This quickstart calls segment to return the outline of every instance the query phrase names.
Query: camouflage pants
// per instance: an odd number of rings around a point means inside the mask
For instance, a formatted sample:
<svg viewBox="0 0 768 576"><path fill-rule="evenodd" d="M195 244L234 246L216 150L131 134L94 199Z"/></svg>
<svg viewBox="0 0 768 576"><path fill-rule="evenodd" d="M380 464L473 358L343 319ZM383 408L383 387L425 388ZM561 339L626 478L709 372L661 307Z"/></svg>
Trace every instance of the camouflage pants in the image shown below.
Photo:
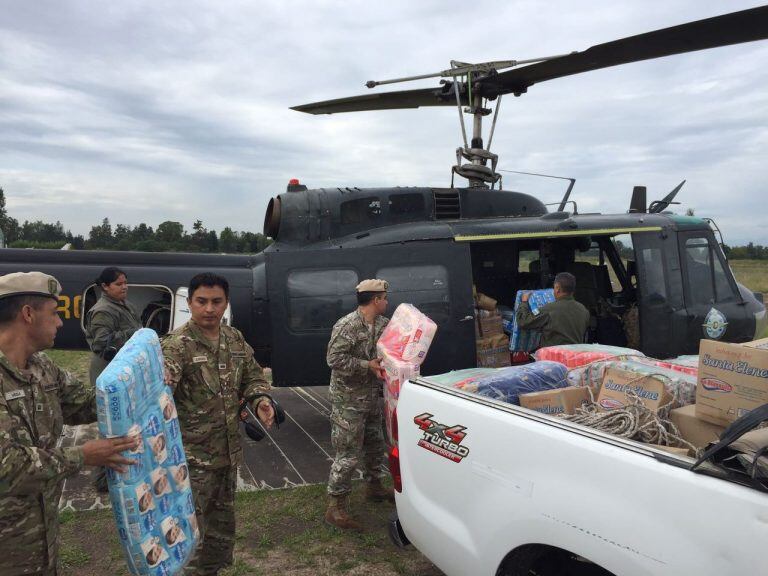
<svg viewBox="0 0 768 576"><path fill-rule="evenodd" d="M352 477L358 465L361 451L364 455L364 476L366 480L388 477L388 470L386 460L386 447L382 431L382 412L378 401L358 406L351 406L333 400L331 416L331 440L336 453L330 472L327 490L329 495L338 496L350 493Z"/></svg>
<svg viewBox="0 0 768 576"><path fill-rule="evenodd" d="M235 525L234 500L236 477L236 466L218 469L205 469L189 466L191 485L195 499L196 514L200 532L200 542L194 555L184 571L185 575L203 576L214 575L221 569L232 564L234 551Z"/></svg>

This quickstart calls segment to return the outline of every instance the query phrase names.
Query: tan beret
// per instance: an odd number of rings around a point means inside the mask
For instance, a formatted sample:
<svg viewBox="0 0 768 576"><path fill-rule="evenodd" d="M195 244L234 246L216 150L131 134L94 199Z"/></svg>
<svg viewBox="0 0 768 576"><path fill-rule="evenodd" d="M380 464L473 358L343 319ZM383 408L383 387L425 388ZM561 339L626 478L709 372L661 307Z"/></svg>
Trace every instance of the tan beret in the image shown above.
<svg viewBox="0 0 768 576"><path fill-rule="evenodd" d="M384 292L388 291L389 286L387 281L379 279L366 279L359 283L356 288L356 292Z"/></svg>
<svg viewBox="0 0 768 576"><path fill-rule="evenodd" d="M0 299L13 296L28 295L33 295L46 296L57 299L61 291L61 285L54 277L40 272L18 272L0 276Z"/></svg>

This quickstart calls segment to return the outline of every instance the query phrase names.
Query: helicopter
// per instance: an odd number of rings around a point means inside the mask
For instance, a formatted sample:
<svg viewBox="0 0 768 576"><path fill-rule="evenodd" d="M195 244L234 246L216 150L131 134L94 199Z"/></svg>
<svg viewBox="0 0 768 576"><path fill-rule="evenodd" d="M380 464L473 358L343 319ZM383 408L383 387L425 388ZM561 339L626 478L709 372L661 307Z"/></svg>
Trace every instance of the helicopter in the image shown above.
<svg viewBox="0 0 768 576"><path fill-rule="evenodd" d="M131 300L142 312L142 322L162 335L188 319L185 287L193 274L209 270L229 278L231 323L243 332L260 364L271 367L275 386L326 385L330 374L324 356L333 323L356 307L355 286L364 278L378 277L389 281L391 309L404 301L415 305L438 324L437 334L422 368L423 375L476 366L474 292L481 292L510 307L518 290L550 287L555 273L567 270L577 276L576 298L591 311L589 342L626 345L623 317L635 307L639 321L639 350L659 359L697 352L702 337L738 343L755 339L768 325L763 298L736 282L722 249L722 237L712 220L668 212L683 184L649 204L645 187L635 186L626 214L580 213L571 195L574 179L553 210L531 194L504 189L498 155L490 151L501 99L506 95L522 96L538 83L617 65L768 38L768 5L624 38L565 55L475 64L453 61L447 70L413 77L367 82L368 87L428 78L441 78L439 87L360 95L292 107L311 115L438 106L457 107L464 141L457 150L449 187L364 188L348 187L310 189L292 179L285 192L268 201L263 232L275 241L260 254L238 255L1 249L0 273L36 269L57 276L63 287L59 310L64 322L55 343L59 348L86 348L83 323L87 310L96 302L100 290L92 280L104 266L120 266L128 276ZM483 142L483 120L493 114L487 143ZM464 115L472 117L471 135L467 135ZM454 186L454 177L467 179L467 186Z"/></svg>

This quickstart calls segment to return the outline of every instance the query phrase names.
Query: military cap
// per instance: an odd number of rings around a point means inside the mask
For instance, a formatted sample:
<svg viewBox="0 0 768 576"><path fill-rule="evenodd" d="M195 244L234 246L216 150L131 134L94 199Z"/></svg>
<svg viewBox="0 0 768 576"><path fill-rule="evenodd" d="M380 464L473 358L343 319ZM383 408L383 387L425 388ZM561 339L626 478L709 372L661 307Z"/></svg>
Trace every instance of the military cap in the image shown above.
<svg viewBox="0 0 768 576"><path fill-rule="evenodd" d="M358 293L363 292L384 292L388 291L389 286L387 281L378 279L366 279L361 282L357 285L356 290Z"/></svg>
<svg viewBox="0 0 768 576"><path fill-rule="evenodd" d="M57 279L52 276L39 272L18 272L0 276L0 299L13 296L30 295L46 296L57 299L61 291L61 286Z"/></svg>

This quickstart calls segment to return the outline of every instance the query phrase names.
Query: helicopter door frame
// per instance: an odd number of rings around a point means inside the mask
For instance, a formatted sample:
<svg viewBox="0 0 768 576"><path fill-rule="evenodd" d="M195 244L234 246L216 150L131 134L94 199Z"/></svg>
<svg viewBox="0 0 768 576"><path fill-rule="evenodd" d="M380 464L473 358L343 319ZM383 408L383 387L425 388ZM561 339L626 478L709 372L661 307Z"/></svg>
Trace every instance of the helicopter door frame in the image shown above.
<svg viewBox="0 0 768 576"><path fill-rule="evenodd" d="M356 308L355 286L363 279L376 277L376 273L389 271L394 281L409 285L406 291L390 284L388 318L400 303L423 300L431 287L434 294L441 294L440 301L428 303L438 311L442 301L446 311L423 367L426 373L473 367L476 361L473 322L473 307L471 283L471 266L469 246L447 240L439 242L411 242L396 245L329 249L266 252L267 290L271 310L273 383L278 386L293 385L328 385L330 374L325 355L331 330L336 321ZM439 278L427 278L433 267L442 267ZM419 283L426 286L424 290L418 290Z"/></svg>
<svg viewBox="0 0 768 576"><path fill-rule="evenodd" d="M170 309L169 328L168 332L172 331L174 323L176 294L167 286L159 284L138 284L128 283L129 293L131 289L135 289L148 288L167 293L170 297L170 301L169 305ZM86 310L85 306L87 301L88 292L91 291L96 295L96 302L101 297L102 291L100 287L95 283L91 283L86 286L81 295L80 324L80 329L84 335L86 331L85 325L87 313L90 307ZM136 306L140 314L143 313L144 308L152 301L151 299L140 306ZM134 299L129 297L129 301L135 304Z"/></svg>
<svg viewBox="0 0 768 576"><path fill-rule="evenodd" d="M639 310L641 349L646 355L659 358L665 358L691 352L687 348L688 320L682 292L682 279L676 234L668 231L659 232L640 232L631 234L637 269L637 303Z"/></svg>
<svg viewBox="0 0 768 576"><path fill-rule="evenodd" d="M744 342L752 340L754 336L754 318L749 312L737 286L731 270L710 228L699 230L688 230L677 234L683 269L683 281L688 323L689 340L707 339L724 340L731 342ZM697 252L701 253L702 248L707 248L706 263L699 262L693 257ZM711 294L711 298L705 298L707 289ZM701 276L704 271L708 278ZM701 288L708 283L708 288ZM720 277L716 268L719 267Z"/></svg>

